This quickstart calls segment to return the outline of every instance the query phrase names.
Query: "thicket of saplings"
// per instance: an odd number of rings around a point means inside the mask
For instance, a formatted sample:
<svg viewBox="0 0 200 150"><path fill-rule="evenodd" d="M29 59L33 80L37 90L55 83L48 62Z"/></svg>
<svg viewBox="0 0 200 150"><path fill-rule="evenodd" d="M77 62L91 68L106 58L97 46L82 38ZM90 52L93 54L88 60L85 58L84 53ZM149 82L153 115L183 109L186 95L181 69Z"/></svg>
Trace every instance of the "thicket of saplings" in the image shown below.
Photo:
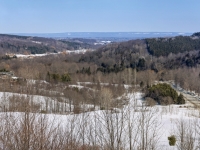
<svg viewBox="0 0 200 150"><path fill-rule="evenodd" d="M124 94L133 89L130 87L128 91L125 89L123 84L102 84L101 82L88 84L82 83L79 84L80 88L75 86L74 87L67 84L59 83L50 83L42 81L35 81L37 82L29 81L11 82L8 80L1 80L2 85L1 90L4 92L10 92L14 94L6 95L6 93L3 94L2 99L4 102L8 102L1 107L1 111L7 111L24 112L24 104L26 103L30 104L30 108L31 112L51 113L58 114L80 113L89 111L93 111L97 109L105 110L106 106L106 101L109 101L109 109L116 108L120 108L128 102ZM44 96L36 99L33 97L37 95ZM84 108L84 105L90 105L90 107ZM42 100L39 99L43 99L43 103Z"/></svg>

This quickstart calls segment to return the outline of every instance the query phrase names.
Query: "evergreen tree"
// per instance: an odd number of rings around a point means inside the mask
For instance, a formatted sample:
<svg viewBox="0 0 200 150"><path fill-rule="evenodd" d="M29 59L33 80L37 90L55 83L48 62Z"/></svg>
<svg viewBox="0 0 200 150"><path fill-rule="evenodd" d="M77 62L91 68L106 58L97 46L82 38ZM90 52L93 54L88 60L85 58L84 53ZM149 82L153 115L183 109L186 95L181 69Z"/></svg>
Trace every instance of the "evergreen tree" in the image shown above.
<svg viewBox="0 0 200 150"><path fill-rule="evenodd" d="M177 99L177 104L185 104L185 100L183 95L181 94L180 94Z"/></svg>

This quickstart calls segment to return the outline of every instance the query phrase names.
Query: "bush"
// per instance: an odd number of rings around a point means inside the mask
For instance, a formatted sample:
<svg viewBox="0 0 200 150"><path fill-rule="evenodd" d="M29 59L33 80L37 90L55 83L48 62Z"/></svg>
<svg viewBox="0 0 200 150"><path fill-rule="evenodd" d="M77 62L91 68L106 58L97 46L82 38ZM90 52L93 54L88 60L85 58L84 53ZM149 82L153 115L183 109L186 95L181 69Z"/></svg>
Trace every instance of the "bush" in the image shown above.
<svg viewBox="0 0 200 150"><path fill-rule="evenodd" d="M156 101L153 99L149 97L147 97L145 98L146 104L147 106L151 106L151 107L156 105Z"/></svg>
<svg viewBox="0 0 200 150"><path fill-rule="evenodd" d="M169 143L170 146L174 146L176 143L176 139L174 135L168 137Z"/></svg>
<svg viewBox="0 0 200 150"><path fill-rule="evenodd" d="M174 102L172 98L173 97L168 96L164 97L160 96L159 99L161 105L167 105L175 103Z"/></svg>

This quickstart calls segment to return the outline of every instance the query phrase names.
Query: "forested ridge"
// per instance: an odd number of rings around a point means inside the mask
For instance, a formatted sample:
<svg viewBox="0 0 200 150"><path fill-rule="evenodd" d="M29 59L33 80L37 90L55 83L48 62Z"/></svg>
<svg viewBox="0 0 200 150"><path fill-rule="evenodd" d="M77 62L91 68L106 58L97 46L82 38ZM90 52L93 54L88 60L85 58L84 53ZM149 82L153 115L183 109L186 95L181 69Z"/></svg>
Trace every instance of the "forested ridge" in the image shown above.
<svg viewBox="0 0 200 150"><path fill-rule="evenodd" d="M7 52L18 53L28 53L37 54L49 52L57 52L69 49L69 50L82 49L97 48L97 52L94 53L94 56L86 57L82 58L81 61L88 61L90 62L96 60L96 58L102 58L104 53L109 53L108 57L117 57L121 57L122 61L117 63L122 63L122 65L127 66L126 60L133 64L131 56L133 54L137 54L141 56L145 55L146 52L151 55L157 57L163 56L167 56L170 54L175 54L187 52L196 50L200 50L200 40L199 31L190 36L164 37L166 38L150 38L139 40L132 40L124 42L114 43L100 47L93 44L97 41L96 40L90 39L77 39L79 38L71 39L58 39L58 40L50 38L23 36L12 35L0 34L0 52L3 53ZM117 58L116 62L120 59ZM101 63L100 61L97 63Z"/></svg>
<svg viewBox="0 0 200 150"><path fill-rule="evenodd" d="M178 53L182 53L188 51L196 50L200 50L200 39L199 37L189 36L176 36L178 37L168 38L154 38L146 39L147 44L147 48L150 54L151 54L158 57L161 56L167 56L171 53L178 54Z"/></svg>
<svg viewBox="0 0 200 150"><path fill-rule="evenodd" d="M0 34L0 54L10 53L19 54L35 54L54 53L61 52L67 50L87 49L94 48L95 46L91 43L96 41L94 41L85 39L86 40L80 39L56 39L39 37L23 36L14 35Z"/></svg>

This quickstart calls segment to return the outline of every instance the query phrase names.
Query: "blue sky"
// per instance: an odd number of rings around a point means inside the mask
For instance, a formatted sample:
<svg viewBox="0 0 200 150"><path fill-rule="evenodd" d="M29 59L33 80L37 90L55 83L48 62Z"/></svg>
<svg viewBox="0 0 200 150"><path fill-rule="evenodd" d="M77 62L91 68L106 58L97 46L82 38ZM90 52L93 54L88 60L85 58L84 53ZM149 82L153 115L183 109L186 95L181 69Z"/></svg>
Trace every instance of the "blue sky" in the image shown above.
<svg viewBox="0 0 200 150"><path fill-rule="evenodd" d="M195 32L200 31L200 0L0 0L0 33L50 33L73 32Z"/></svg>

